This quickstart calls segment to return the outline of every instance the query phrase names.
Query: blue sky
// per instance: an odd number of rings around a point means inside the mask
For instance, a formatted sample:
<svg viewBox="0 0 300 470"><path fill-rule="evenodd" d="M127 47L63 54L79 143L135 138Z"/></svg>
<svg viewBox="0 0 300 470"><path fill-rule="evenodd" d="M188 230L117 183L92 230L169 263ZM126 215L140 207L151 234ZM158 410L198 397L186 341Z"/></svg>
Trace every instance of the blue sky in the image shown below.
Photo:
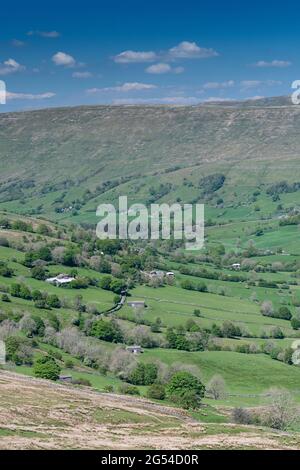
<svg viewBox="0 0 300 470"><path fill-rule="evenodd" d="M0 80L5 81L7 92L7 105L0 105L1 112L42 107L105 103L119 104L138 103L195 104L199 102L214 100L243 99L265 96L276 96L291 93L291 82L300 78L299 38L300 32L295 3L288 0L280 5L259 1L245 2L157 1L89 1L75 3L66 1L36 2L31 0L24 2L6 2L1 6L0 49Z"/></svg>

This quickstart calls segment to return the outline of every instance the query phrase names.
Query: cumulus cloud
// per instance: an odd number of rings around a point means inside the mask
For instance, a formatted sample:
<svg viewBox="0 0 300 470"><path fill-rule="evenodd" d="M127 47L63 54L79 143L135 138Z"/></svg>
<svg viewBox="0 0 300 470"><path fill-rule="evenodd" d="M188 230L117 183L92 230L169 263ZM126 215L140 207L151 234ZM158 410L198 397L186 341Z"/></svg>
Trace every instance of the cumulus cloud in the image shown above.
<svg viewBox="0 0 300 470"><path fill-rule="evenodd" d="M183 72L185 68L181 67L171 67L169 64L165 63L156 63L158 64L154 64L146 68L146 72L152 74L158 74L173 73L178 74Z"/></svg>
<svg viewBox="0 0 300 470"><path fill-rule="evenodd" d="M84 79L89 78L93 76L91 72L85 71L79 72L80 71L76 72L73 72L72 77L75 78Z"/></svg>
<svg viewBox="0 0 300 470"><path fill-rule="evenodd" d="M138 52L139 51L126 50L115 56L113 58L116 63L137 63L152 62L156 60L157 58L156 53L152 51L147 51L149 52L144 51Z"/></svg>
<svg viewBox="0 0 300 470"><path fill-rule="evenodd" d="M122 85L113 87L99 88L95 88L89 89L88 88L87 93L92 94L102 92L123 92L125 93L135 91L143 91L157 88L156 86L152 84L148 84L137 82L127 82Z"/></svg>
<svg viewBox="0 0 300 470"><path fill-rule="evenodd" d="M124 51L119 54L114 56L113 59L116 63L137 63L154 62L160 59L160 63L146 69L147 73L167 73L171 71L174 73L180 73L184 70L180 67L169 69L167 62L183 59L200 59L217 56L219 55L214 49L201 47L195 42L183 41L168 50L156 52L152 51L138 51L128 50Z"/></svg>
<svg viewBox="0 0 300 470"><path fill-rule="evenodd" d="M156 74L163 74L167 73L171 71L171 67L169 64L163 63L156 63L158 64L154 64L148 67L147 67L146 71L147 73Z"/></svg>
<svg viewBox="0 0 300 470"><path fill-rule="evenodd" d="M208 90L211 89L221 89L233 87L235 84L236 83L232 80L227 80L229 81L219 82L208 82L203 85L203 88Z"/></svg>
<svg viewBox="0 0 300 470"><path fill-rule="evenodd" d="M42 31L37 30L33 31L30 31L26 34L29 36L34 36L34 35L46 38L57 38L61 35L60 34L59 32L54 30L55 31Z"/></svg>
<svg viewBox="0 0 300 470"><path fill-rule="evenodd" d="M205 58L218 56L218 53L214 49L210 48L205 48L198 46L196 42L183 41L176 46L168 50L168 54L170 58L177 59L184 59Z"/></svg>
<svg viewBox="0 0 300 470"><path fill-rule="evenodd" d="M51 98L55 96L55 93L49 92L39 94L19 93L7 92L6 95L6 99L9 100L40 100L47 99Z"/></svg>
<svg viewBox="0 0 300 470"><path fill-rule="evenodd" d="M75 65L76 63L75 59L70 55L66 53L62 52L57 52L57 53L53 55L52 60L56 65L63 66L71 67Z"/></svg>
<svg viewBox="0 0 300 470"><path fill-rule="evenodd" d="M20 64L16 61L14 59L10 58L3 63L1 64L0 62L0 75L8 75L14 73L19 72L25 69L25 66L24 66Z"/></svg>
<svg viewBox="0 0 300 470"><path fill-rule="evenodd" d="M291 65L291 63L290 61L278 60L266 61L263 60L259 61L252 65L256 66L254 67L265 68L272 67L283 68L287 67Z"/></svg>

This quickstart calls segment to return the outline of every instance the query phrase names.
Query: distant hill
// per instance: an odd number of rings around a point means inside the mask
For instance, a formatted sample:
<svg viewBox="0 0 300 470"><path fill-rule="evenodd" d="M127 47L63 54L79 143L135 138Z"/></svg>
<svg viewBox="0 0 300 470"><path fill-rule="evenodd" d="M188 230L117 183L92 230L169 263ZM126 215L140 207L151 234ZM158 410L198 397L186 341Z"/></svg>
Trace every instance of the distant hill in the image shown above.
<svg viewBox="0 0 300 470"><path fill-rule="evenodd" d="M258 107L273 107L292 106L291 96L278 96L280 97L261 98L244 100L240 101L229 100L209 102L205 103L205 106L213 105L224 106L226 107L231 106L239 108Z"/></svg>
<svg viewBox="0 0 300 470"><path fill-rule="evenodd" d="M191 107L169 106L86 106L0 114L0 208L24 213L41 214L53 217L60 211L74 210L75 205L82 216L94 211L97 203L103 199L103 194L115 197L111 194L112 188L118 188L117 192L125 191L147 202L149 187L158 183L175 182L180 187L184 178L199 178L203 175L223 171L227 176L226 184L252 185L261 182L283 178L294 179L299 167L298 163L300 143L300 106L291 105L288 98L281 97L244 102L214 103ZM171 195L186 200L187 196L177 191ZM162 173L168 174L164 179Z"/></svg>

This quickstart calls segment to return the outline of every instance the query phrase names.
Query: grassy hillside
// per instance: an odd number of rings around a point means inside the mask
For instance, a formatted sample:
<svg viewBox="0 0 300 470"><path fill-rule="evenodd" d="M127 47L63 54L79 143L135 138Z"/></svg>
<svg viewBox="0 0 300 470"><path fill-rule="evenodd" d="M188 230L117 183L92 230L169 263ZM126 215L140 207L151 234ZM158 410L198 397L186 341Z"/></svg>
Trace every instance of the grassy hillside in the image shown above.
<svg viewBox="0 0 300 470"><path fill-rule="evenodd" d="M114 201L119 194L127 194L133 201L150 203L152 191L156 192L156 201L174 201L179 198L185 202L203 199L199 181L204 175L223 173L226 177L225 185L220 193L227 207L226 218L247 218L255 208L249 201L254 190L283 179L296 183L298 171L300 111L298 106L272 105L264 99L262 103L236 103L232 106L218 104L194 107L178 107L158 106L152 107L132 106L118 107L102 106L52 109L0 115L0 158L2 171L0 177L0 208L24 214L42 214L55 219L70 219L75 222L94 222L97 203L104 201ZM264 197L261 202L261 216L274 211L274 204ZM218 216L212 203L211 215Z"/></svg>

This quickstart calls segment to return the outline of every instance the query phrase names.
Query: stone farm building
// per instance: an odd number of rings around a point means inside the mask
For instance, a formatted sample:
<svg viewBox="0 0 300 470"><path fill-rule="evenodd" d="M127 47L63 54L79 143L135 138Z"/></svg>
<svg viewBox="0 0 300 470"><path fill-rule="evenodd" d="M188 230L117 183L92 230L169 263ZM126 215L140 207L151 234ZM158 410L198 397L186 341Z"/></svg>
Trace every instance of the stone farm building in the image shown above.
<svg viewBox="0 0 300 470"><path fill-rule="evenodd" d="M141 273L146 280L154 279L163 280L166 278L174 278L175 275L174 272L168 271L170 272L166 272L159 270L152 270L154 271L146 272L141 272Z"/></svg>
<svg viewBox="0 0 300 470"><path fill-rule="evenodd" d="M135 354L143 353L143 348L142 350L141 346L137 345L133 345L131 346L127 346L126 349L127 351L132 353Z"/></svg>

